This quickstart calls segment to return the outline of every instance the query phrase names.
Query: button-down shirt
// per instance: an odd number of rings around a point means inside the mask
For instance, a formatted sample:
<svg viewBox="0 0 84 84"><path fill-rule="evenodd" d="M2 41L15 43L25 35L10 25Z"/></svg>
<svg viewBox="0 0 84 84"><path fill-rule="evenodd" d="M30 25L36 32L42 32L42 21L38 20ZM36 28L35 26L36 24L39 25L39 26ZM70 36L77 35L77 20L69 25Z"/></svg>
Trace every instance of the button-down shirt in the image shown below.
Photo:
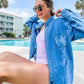
<svg viewBox="0 0 84 84"><path fill-rule="evenodd" d="M71 42L72 41L83 38L84 36L84 18L80 15L71 11L72 10L67 9L63 9L61 13L61 16L63 17L56 18L53 16L48 19L45 23L45 32L44 30L45 42L46 51L48 62L49 73L50 81L49 79L49 84L73 84L73 71L74 67L73 56ZM35 16L31 17L30 17L26 23L25 23L27 27L30 27L28 28L32 29L31 40L30 47L30 51L29 58L30 60L33 56L36 61L36 52L37 48L36 41L36 37L39 32L40 28L42 27L44 23L41 21L38 20L40 19Z"/></svg>

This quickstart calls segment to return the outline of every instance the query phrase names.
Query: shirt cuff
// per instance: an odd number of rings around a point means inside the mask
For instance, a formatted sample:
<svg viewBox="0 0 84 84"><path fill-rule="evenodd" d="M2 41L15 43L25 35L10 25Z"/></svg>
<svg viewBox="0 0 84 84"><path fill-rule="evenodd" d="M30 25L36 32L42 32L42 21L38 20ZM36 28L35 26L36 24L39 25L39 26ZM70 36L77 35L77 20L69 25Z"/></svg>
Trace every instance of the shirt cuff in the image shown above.
<svg viewBox="0 0 84 84"><path fill-rule="evenodd" d="M66 8L61 11L61 16L67 18L68 13L72 11L70 9L66 9Z"/></svg>
<svg viewBox="0 0 84 84"><path fill-rule="evenodd" d="M34 15L32 18L36 21L40 19L36 16L38 15Z"/></svg>

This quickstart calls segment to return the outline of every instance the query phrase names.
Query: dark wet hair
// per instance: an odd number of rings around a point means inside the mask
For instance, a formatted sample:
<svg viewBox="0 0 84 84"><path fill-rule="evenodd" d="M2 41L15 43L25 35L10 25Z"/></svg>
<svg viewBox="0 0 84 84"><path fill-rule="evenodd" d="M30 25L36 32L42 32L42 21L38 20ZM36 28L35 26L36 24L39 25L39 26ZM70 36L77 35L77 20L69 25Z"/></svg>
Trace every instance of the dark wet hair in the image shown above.
<svg viewBox="0 0 84 84"><path fill-rule="evenodd" d="M44 1L46 3L47 7L51 9L50 13L52 17L54 14L55 16L55 12L53 12L53 1L51 0L41 0Z"/></svg>

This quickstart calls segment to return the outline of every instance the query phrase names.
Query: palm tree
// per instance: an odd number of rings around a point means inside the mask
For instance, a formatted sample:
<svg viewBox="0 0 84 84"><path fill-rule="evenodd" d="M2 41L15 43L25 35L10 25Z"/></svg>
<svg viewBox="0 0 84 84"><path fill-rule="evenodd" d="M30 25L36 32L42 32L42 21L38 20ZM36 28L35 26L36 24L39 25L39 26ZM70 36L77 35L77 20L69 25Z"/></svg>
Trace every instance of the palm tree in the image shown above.
<svg viewBox="0 0 84 84"><path fill-rule="evenodd" d="M76 1L75 5L76 9L79 9L77 10L82 9L82 13L81 13L84 18L84 0L79 0L81 1Z"/></svg>
<svg viewBox="0 0 84 84"><path fill-rule="evenodd" d="M31 34L31 30L24 24L24 28L23 31L24 31L23 35L26 37L27 36L28 38Z"/></svg>
<svg viewBox="0 0 84 84"><path fill-rule="evenodd" d="M9 7L8 6L8 0L0 0L0 8L4 7L5 8Z"/></svg>

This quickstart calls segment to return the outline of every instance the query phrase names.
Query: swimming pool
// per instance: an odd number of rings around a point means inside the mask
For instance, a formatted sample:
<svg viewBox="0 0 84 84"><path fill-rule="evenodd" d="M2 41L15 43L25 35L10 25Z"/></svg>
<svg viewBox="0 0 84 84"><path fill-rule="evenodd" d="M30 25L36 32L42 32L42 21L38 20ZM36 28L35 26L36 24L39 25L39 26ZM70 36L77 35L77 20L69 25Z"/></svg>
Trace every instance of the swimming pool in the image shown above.
<svg viewBox="0 0 84 84"><path fill-rule="evenodd" d="M73 50L84 51L84 42L72 42L72 48Z"/></svg>
<svg viewBox="0 0 84 84"><path fill-rule="evenodd" d="M30 40L28 39L15 39L13 40L0 40L0 45L9 46L13 46L26 47L30 47Z"/></svg>
<svg viewBox="0 0 84 84"><path fill-rule="evenodd" d="M0 45L9 46L13 46L26 47L30 47L30 39L18 39L14 40L0 40ZM72 48L73 50L84 51L84 42L72 42Z"/></svg>

